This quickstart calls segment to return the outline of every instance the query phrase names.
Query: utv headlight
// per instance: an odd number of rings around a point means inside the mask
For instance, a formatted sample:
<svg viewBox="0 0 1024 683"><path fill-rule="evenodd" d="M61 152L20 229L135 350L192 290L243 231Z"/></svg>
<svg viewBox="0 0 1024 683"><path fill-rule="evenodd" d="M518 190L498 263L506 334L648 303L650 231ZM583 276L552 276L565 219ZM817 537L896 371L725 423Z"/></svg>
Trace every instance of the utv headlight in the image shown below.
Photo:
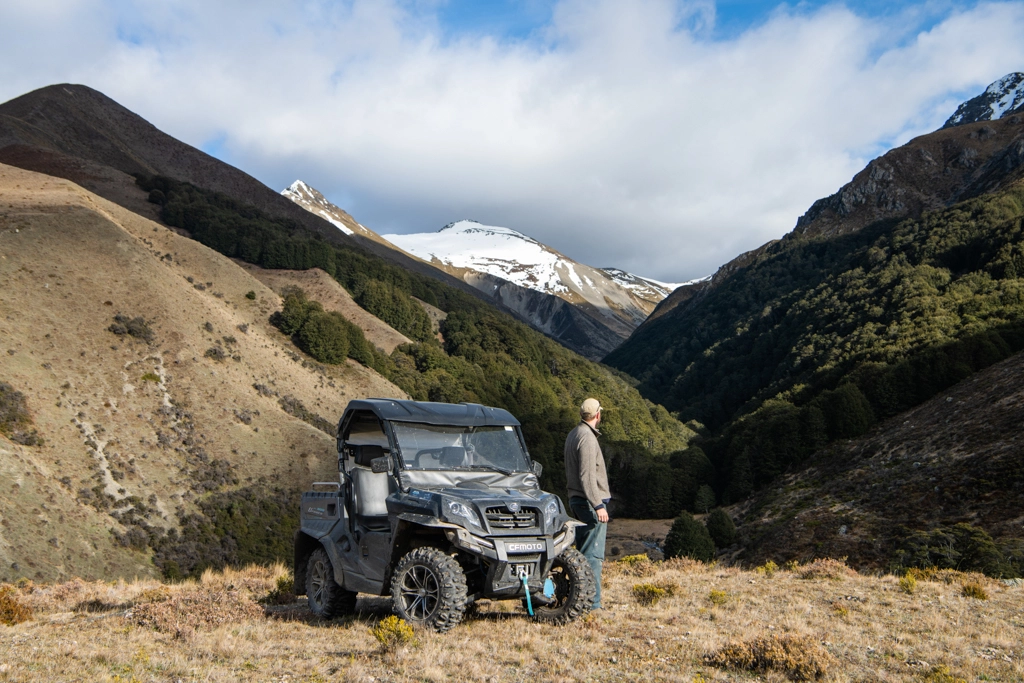
<svg viewBox="0 0 1024 683"><path fill-rule="evenodd" d="M475 511L466 505L458 501L449 499L445 501L446 511L449 516L459 517L465 520L470 524L480 529L483 529L479 517Z"/></svg>
<svg viewBox="0 0 1024 683"><path fill-rule="evenodd" d="M550 499L544 509L545 530L546 529L553 527L555 520L559 513L559 507L557 501L554 499Z"/></svg>

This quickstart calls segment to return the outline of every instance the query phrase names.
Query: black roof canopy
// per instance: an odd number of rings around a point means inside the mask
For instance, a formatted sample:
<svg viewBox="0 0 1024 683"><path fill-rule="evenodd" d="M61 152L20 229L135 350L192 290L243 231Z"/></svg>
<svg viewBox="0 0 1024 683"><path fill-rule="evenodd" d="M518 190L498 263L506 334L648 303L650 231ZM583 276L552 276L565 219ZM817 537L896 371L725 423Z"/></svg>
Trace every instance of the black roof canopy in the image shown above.
<svg viewBox="0 0 1024 683"><path fill-rule="evenodd" d="M520 422L510 413L503 409L468 403L457 404L391 399L372 398L350 401L346 410L366 410L371 411L383 420L441 425L472 426L519 426Z"/></svg>

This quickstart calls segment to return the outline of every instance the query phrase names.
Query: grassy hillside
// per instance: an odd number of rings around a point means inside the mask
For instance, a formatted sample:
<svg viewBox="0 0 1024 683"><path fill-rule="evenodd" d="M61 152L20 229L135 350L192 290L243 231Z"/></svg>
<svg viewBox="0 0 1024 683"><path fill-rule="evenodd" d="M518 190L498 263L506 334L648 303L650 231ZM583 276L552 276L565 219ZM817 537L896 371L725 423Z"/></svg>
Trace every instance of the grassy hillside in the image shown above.
<svg viewBox="0 0 1024 683"><path fill-rule="evenodd" d="M82 679L88 680L321 681L614 681L627 680L701 682L748 680L896 681L946 683L961 681L1012 681L1024 679L1024 657L1020 645L1022 588L954 571L921 575L913 584L896 576L856 576L834 560L777 571L745 571L676 560L660 563L607 563L603 599L613 612L597 613L567 627L537 624L515 603L485 603L447 634L417 630L410 641L384 645L372 633L391 612L388 601L361 595L356 615L328 623L312 618L304 603L277 591L279 577L291 583L283 566L205 574L200 581L164 585L152 580L116 583L75 581L54 585L26 584L8 591L7 600L33 612L31 620L0 628L0 677L12 681ZM671 591L652 604L641 602L647 585Z"/></svg>
<svg viewBox="0 0 1024 683"><path fill-rule="evenodd" d="M316 426L326 424L329 433L347 400L373 395L404 395L403 391L358 362L328 367L303 358L267 318L282 302L276 294L223 255L62 180L0 165L0 477L0 580L130 576L157 573L152 547L189 570L202 524L193 515L206 516L200 503L210 498L249 521L222 529L237 535L218 539L217 552L244 561L236 541L255 531L265 535L250 543L265 550L264 559L278 554L272 540L291 531L266 531L268 523L256 526L247 501L257 493L263 501L260 514L277 519L296 513L295 496L277 509L280 491L295 491L336 473L333 436Z"/></svg>
<svg viewBox="0 0 1024 683"><path fill-rule="evenodd" d="M640 379L643 394L677 412L681 420L697 419L716 434L701 444L718 470L717 490L723 499L737 501L829 442L862 434L873 424L915 405L975 372L1024 348L1024 185L1018 185L910 220L878 222L853 233L832 237L790 236L759 253L755 261L700 297L663 315L605 360Z"/></svg>
<svg viewBox="0 0 1024 683"><path fill-rule="evenodd" d="M296 223L267 215L222 195L162 177L140 177L139 183L161 207L162 220L228 256L269 268L323 269L348 290L355 302L414 341L387 354L366 345L361 330L322 311L321 304L304 294L286 300L283 315L276 324L305 351L321 362L334 363L348 356L379 372L418 400L478 402L507 408L522 421L530 453L545 466L543 484L556 492L565 489L561 454L565 436L578 420L577 407L586 396L597 396L608 408L602 428L612 461L613 490L623 498L623 512L634 515L666 516L680 509L661 493L664 470L671 470L670 453L682 451L693 433L658 406L643 399L633 387L607 369L585 359L496 309L439 281L410 272L360 251L328 244ZM427 313L417 300L436 306L447 315L439 327L443 342L438 342ZM680 506L692 502L682 499L691 488L695 491L703 479L692 486L678 486Z"/></svg>

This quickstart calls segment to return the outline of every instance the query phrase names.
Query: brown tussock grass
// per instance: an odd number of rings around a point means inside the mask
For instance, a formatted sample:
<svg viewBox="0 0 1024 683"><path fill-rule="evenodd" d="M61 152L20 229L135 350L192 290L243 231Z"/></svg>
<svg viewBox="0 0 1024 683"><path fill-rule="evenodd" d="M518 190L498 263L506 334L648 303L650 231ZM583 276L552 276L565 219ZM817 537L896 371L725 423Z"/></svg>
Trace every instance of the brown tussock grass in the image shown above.
<svg viewBox="0 0 1024 683"><path fill-rule="evenodd" d="M785 634L780 636L771 635L757 637L748 641L730 644L707 656L705 661L714 666L759 672L778 671L787 675L790 680L799 681L819 680L838 664L837 660L817 641L807 636Z"/></svg>
<svg viewBox="0 0 1024 683"><path fill-rule="evenodd" d="M20 600L14 586L8 585L0 586L0 623L10 626L22 623L32 618L32 610Z"/></svg>
<svg viewBox="0 0 1024 683"><path fill-rule="evenodd" d="M823 578L836 581L839 581L851 576L856 576L857 572L846 565L845 559L819 558L806 565L800 567L796 569L801 579L816 579Z"/></svg>
<svg viewBox="0 0 1024 683"><path fill-rule="evenodd" d="M371 631L392 614L389 600L360 594L356 614L332 621L313 618L303 600L279 606L267 599L288 571L282 566L208 572L196 581L168 585L152 580L22 585L14 589L18 599L35 611L33 620L0 628L0 681L70 680L209 681L370 681L610 681L627 680L684 681L765 680L777 683L824 666L829 681L919 681L933 671L948 671L955 681L967 673L995 680L1024 680L1024 654L1016 636L1024 619L1020 606L1024 589L993 581L986 585L989 601L962 597L960 582L922 581L912 595L902 591L897 576L847 575L843 582L802 580L799 572L779 571L771 578L737 568L676 562L652 562L650 575L639 579L607 561L603 599L607 610L558 628L532 621L518 603L481 601L459 626L442 635L416 628L414 640L386 650ZM632 593L638 582L678 587L653 605L640 605ZM731 654L729 661L772 662L772 668L733 668L714 665L705 658ZM717 607L708 600L712 590L725 593L729 600ZM96 600L110 608L90 611L74 607ZM138 624L139 612L153 614L153 623ZM195 621L186 613L197 604Z"/></svg>

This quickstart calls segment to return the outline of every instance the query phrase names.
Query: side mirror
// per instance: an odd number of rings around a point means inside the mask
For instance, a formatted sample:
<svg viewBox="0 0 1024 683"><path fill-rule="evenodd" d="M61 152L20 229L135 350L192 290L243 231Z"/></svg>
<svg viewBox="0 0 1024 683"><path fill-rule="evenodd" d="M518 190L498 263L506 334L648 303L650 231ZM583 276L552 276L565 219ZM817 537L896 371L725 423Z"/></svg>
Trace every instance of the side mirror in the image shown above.
<svg viewBox="0 0 1024 683"><path fill-rule="evenodd" d="M533 474L539 478L541 476L543 469L543 465L535 459L532 463L532 470Z"/></svg>
<svg viewBox="0 0 1024 683"><path fill-rule="evenodd" d="M371 469L373 473L385 473L391 471L391 461L390 456L385 455L379 457L373 458L370 463Z"/></svg>

